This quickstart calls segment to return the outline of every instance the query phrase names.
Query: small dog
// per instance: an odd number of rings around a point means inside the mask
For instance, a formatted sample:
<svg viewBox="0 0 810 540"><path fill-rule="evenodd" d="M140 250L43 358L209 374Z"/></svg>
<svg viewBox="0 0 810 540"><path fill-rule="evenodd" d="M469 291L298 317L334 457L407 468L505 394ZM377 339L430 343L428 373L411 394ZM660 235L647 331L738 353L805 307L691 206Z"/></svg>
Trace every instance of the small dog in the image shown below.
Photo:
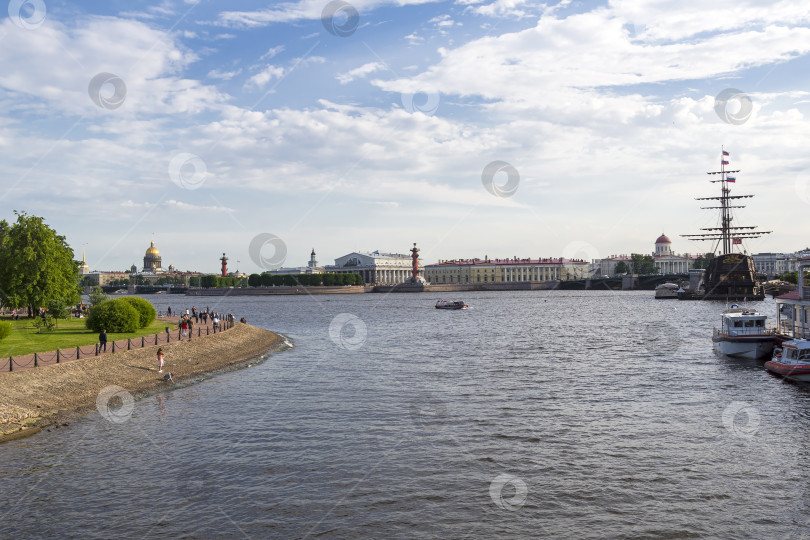
<svg viewBox="0 0 810 540"><path fill-rule="evenodd" d="M168 382L174 383L172 376L170 372L167 372L163 377L163 381Z"/></svg>

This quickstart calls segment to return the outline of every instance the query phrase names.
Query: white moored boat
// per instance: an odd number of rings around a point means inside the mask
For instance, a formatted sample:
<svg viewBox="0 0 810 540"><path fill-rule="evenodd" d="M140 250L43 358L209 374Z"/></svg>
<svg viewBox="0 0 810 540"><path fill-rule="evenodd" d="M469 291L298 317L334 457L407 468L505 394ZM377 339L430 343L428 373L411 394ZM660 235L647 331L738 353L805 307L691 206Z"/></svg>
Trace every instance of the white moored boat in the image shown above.
<svg viewBox="0 0 810 540"><path fill-rule="evenodd" d="M718 351L725 355L753 359L769 357L774 347L774 329L765 327L767 316L759 313L752 309L744 309L732 304L730 309L725 310L721 317L721 328L714 330L712 340Z"/></svg>
<svg viewBox="0 0 810 540"><path fill-rule="evenodd" d="M678 299L678 291L681 287L679 285L672 283L663 283L656 286L655 291L655 299Z"/></svg>

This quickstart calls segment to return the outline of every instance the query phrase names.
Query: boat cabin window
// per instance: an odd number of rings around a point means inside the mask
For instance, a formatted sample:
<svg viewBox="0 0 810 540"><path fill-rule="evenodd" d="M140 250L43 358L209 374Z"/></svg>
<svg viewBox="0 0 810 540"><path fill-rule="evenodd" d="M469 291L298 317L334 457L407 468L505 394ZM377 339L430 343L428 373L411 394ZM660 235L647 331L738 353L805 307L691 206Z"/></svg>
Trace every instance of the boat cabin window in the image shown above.
<svg viewBox="0 0 810 540"><path fill-rule="evenodd" d="M746 321L745 322L745 327L750 328L754 327L754 321L752 320L748 320Z"/></svg>
<svg viewBox="0 0 810 540"><path fill-rule="evenodd" d="M756 320L755 323L756 323L756 327L763 327L764 325L764 321L762 320Z"/></svg>
<svg viewBox="0 0 810 540"><path fill-rule="evenodd" d="M792 360L796 360L797 358L797 352L799 352L795 349L787 349L785 353L786 358Z"/></svg>
<svg viewBox="0 0 810 540"><path fill-rule="evenodd" d="M734 327L737 328L741 328L743 325L743 321L734 321Z"/></svg>
<svg viewBox="0 0 810 540"><path fill-rule="evenodd" d="M810 349L806 349L799 351L799 359L802 360L810 360Z"/></svg>

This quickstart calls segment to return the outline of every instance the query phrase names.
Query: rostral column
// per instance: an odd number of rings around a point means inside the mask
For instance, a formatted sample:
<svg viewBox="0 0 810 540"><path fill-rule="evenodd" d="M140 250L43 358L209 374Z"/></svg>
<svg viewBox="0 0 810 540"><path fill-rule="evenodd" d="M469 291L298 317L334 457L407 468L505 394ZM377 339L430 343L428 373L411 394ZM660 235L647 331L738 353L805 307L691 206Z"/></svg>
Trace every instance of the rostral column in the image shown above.
<svg viewBox="0 0 810 540"><path fill-rule="evenodd" d="M410 250L412 254L412 276L411 283L418 283L418 256L419 250L416 246L416 243L414 243L413 248Z"/></svg>

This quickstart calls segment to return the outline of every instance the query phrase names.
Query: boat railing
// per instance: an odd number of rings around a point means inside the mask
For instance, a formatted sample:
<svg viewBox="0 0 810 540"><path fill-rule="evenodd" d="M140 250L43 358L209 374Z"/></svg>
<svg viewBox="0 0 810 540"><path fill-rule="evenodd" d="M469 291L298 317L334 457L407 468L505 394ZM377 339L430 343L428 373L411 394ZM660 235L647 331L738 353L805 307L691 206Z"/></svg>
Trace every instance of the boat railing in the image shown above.
<svg viewBox="0 0 810 540"><path fill-rule="evenodd" d="M740 336L763 335L773 335L777 332L775 327L770 326L766 328L760 327L748 327L724 329L720 330L715 328L715 334L725 334L731 336Z"/></svg>

